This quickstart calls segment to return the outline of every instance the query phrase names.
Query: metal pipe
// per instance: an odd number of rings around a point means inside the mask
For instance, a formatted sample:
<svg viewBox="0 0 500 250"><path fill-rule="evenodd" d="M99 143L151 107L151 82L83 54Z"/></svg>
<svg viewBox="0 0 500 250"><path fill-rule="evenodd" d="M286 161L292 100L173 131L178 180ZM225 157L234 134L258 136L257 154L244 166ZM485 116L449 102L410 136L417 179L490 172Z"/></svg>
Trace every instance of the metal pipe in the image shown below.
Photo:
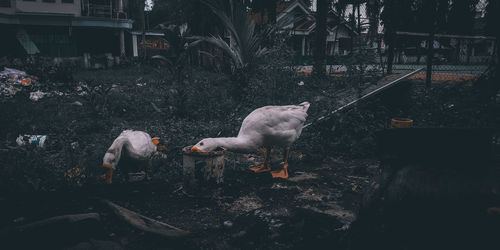
<svg viewBox="0 0 500 250"><path fill-rule="evenodd" d="M405 79L417 73L422 70L423 70L423 67L416 70L406 74L375 90L367 94L363 95L363 96L344 105L340 107L325 115L318 118L314 121L303 126L303 129L315 123L324 119L329 116L334 114L350 106L375 94L390 87L404 79Z"/></svg>

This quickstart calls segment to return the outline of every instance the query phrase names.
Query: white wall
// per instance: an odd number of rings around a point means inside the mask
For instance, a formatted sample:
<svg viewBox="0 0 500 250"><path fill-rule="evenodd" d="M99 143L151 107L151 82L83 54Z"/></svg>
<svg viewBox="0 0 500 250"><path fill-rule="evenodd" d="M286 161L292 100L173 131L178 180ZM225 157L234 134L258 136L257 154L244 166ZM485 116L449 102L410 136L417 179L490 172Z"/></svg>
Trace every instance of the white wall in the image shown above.
<svg viewBox="0 0 500 250"><path fill-rule="evenodd" d="M17 0L15 8L16 12L44 13L61 14L71 14L75 16L81 16L81 5L80 0L73 0L73 3L64 3L60 0L55 0L55 2L50 3L44 2L41 0L29 1Z"/></svg>

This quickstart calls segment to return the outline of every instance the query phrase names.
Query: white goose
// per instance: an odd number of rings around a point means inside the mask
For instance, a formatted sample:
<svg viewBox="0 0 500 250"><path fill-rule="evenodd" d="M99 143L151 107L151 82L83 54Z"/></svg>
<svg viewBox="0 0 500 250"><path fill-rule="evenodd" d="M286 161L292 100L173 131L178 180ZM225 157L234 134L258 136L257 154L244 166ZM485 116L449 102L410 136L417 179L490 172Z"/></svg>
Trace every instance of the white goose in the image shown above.
<svg viewBox="0 0 500 250"><path fill-rule="evenodd" d="M151 166L150 160L152 155L156 152L159 141L158 137L151 138L151 136L145 132L141 131L125 130L116 138L105 154L103 160L103 167L108 170L105 175L106 183L112 183L112 176L121 158L126 158L135 161L147 163Z"/></svg>
<svg viewBox="0 0 500 250"><path fill-rule="evenodd" d="M310 105L307 101L298 105L276 106L267 106L256 109L244 119L237 137L219 138L207 138L202 140L192 147L190 151L197 152L206 152L215 150L218 147L222 147L232 151L241 152L253 152L262 147L266 148L265 159L263 166L251 168L253 172L265 172L271 170L269 160L272 146L284 147L284 164L282 170L270 172L274 178L288 178L288 158L290 145L299 138L305 121L307 117L307 111Z"/></svg>

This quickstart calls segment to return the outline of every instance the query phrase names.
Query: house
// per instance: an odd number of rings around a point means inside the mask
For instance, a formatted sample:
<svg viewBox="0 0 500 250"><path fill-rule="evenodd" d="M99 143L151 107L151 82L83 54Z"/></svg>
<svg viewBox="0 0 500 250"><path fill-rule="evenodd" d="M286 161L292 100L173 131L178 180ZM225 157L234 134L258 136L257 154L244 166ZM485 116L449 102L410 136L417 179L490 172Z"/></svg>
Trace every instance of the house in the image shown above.
<svg viewBox="0 0 500 250"><path fill-rule="evenodd" d="M131 38L127 31L132 29L132 20L127 17L126 7L124 5L124 0L0 0L0 29L2 33L2 38L0 42L0 56L12 56L16 57L35 54L51 57L81 57L86 54L95 55L110 54L114 56L124 56L131 52Z"/></svg>
<svg viewBox="0 0 500 250"><path fill-rule="evenodd" d="M310 10L302 1L298 0L283 2L277 5L276 12L276 22L284 21L285 25L282 29L291 35L290 44L297 53L296 62L300 64L311 64L313 55L312 44L314 40L314 32L316 25L315 13ZM326 46L327 62L332 61L334 56L342 55L346 55L352 50L353 38L359 35L347 22L334 11L330 10L327 17L327 37ZM267 14L257 13L251 13L249 18L253 20L258 24L264 24L268 22ZM289 21L288 25L285 24Z"/></svg>

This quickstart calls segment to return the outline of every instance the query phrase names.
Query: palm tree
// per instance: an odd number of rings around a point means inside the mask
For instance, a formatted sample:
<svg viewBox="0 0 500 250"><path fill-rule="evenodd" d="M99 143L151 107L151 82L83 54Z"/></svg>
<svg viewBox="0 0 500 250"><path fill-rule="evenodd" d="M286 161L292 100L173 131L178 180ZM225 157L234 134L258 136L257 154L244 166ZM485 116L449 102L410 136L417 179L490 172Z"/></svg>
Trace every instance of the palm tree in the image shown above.
<svg viewBox="0 0 500 250"><path fill-rule="evenodd" d="M268 48L261 46L264 38L271 33L271 29L266 29L259 33L255 31L255 22L247 17L247 13L242 3L243 2L229 0L229 14L224 10L223 6L215 4L214 2L204 1L205 3L221 21L226 30L228 39L220 35L202 36L193 36L189 39L196 40L190 45L193 46L202 42L206 42L219 48L227 54L231 59L235 70L243 69L254 64L256 60L269 53L270 51Z"/></svg>
<svg viewBox="0 0 500 250"><path fill-rule="evenodd" d="M188 47L196 46L201 43L205 42L217 47L227 54L231 60L232 64L231 70L234 87L232 91L235 98L241 99L249 81L247 71L254 68L262 57L272 52L272 50L264 45L265 43L278 28L286 25L294 21L283 18L279 22L256 31L254 21L249 19L247 13L246 9L242 1L238 1L228 0L229 8L223 8L225 7L212 1L203 1L221 21L226 31L225 36L218 35L202 36L193 36L188 39L195 40Z"/></svg>

